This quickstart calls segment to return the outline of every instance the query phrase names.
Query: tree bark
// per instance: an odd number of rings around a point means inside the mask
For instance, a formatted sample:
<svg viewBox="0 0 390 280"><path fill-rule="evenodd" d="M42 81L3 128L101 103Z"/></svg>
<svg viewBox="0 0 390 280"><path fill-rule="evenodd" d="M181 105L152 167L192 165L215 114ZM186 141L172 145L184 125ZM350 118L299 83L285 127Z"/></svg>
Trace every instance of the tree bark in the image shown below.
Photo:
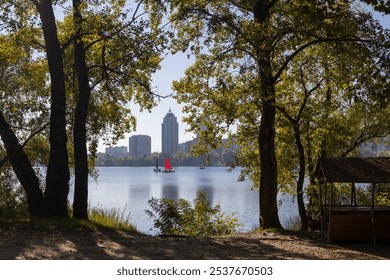
<svg viewBox="0 0 390 280"><path fill-rule="evenodd" d="M306 166L304 148L303 144L302 144L300 132L298 123L297 122L294 126L294 133L297 147L299 155L299 171L297 184L296 188L297 196L298 211L301 221L301 230L308 230L308 219L305 207L303 194L303 190L305 175L305 170Z"/></svg>
<svg viewBox="0 0 390 280"><path fill-rule="evenodd" d="M272 46L270 39L260 35L258 39L258 47L257 51L262 108L262 113L258 137L258 141L260 152L260 162L261 166L259 198L260 204L260 226L263 228L282 228L278 215L277 200L277 164L275 152L275 119L276 115L275 100L275 80L272 74L272 69L270 61ZM255 1L254 10L254 18L256 22L265 26L267 22L269 13L271 6L270 1L259 1Z"/></svg>
<svg viewBox="0 0 390 280"><path fill-rule="evenodd" d="M62 52L58 38L56 23L51 0L43 0L35 3L41 19L51 80L51 104L50 127L50 134L49 138L50 146L50 152L46 178L45 201L47 212L49 216L58 217L69 217L67 206L68 202L69 184L70 175L69 172L66 127L66 108L65 79Z"/></svg>
<svg viewBox="0 0 390 280"><path fill-rule="evenodd" d="M40 184L31 163L22 146L19 142L14 132L5 118L2 112L0 110L0 136L8 156L8 158L17 177L26 193L29 212L31 216L40 217L44 216L44 207L43 194L40 188Z"/></svg>
<svg viewBox="0 0 390 280"><path fill-rule="evenodd" d="M88 165L87 142L87 130L86 126L91 89L89 84L88 71L86 63L86 56L85 49L81 34L82 30L81 24L82 22L82 16L79 9L81 2L80 0L73 0L73 10L74 22L76 30L76 35L74 40L75 56L75 65L77 74L78 88L78 98L75 116L73 136L74 140L75 173L75 186L73 208L73 217L80 219L88 219Z"/></svg>
<svg viewBox="0 0 390 280"><path fill-rule="evenodd" d="M307 144L307 161L309 173L309 184L307 187L307 192L309 199L307 206L307 210L308 226L311 230L320 230L320 224L319 219L315 215L317 207L319 207L319 191L315 179L314 172L314 168L315 164L314 161L318 157L314 158L313 153L311 145L311 140L308 135L306 140Z"/></svg>

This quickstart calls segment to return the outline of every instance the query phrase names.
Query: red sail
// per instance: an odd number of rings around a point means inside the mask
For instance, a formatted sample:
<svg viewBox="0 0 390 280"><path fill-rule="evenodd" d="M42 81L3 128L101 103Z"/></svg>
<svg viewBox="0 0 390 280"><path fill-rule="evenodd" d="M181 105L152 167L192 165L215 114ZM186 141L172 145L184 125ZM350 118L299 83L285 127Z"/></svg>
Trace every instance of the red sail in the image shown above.
<svg viewBox="0 0 390 280"><path fill-rule="evenodd" d="M171 164L170 166L170 162L169 158L166 158L165 163L165 169L167 170L171 170L172 168Z"/></svg>

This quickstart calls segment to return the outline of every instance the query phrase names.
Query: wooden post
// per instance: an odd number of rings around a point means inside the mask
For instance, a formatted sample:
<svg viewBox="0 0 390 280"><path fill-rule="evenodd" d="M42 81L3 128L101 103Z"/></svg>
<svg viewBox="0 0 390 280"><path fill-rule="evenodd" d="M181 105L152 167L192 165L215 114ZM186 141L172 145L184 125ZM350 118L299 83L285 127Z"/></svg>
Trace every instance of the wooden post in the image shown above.
<svg viewBox="0 0 390 280"><path fill-rule="evenodd" d="M371 206L371 218L372 232L372 236L374 248L376 247L376 237L375 220L375 195L376 183L373 183L372 185L372 189Z"/></svg>
<svg viewBox="0 0 390 280"><path fill-rule="evenodd" d="M334 183L332 181L330 189L329 204L329 209L328 226L328 242L332 241L331 240L330 232L331 228L331 223L332 207L332 196Z"/></svg>
<svg viewBox="0 0 390 280"><path fill-rule="evenodd" d="M323 216L324 234L324 236L325 234L327 239L328 237L328 228L327 224L328 220L327 211L327 182L325 178L324 183L324 201Z"/></svg>
<svg viewBox="0 0 390 280"><path fill-rule="evenodd" d="M356 192L355 183L352 183L351 198L351 206L356 206Z"/></svg>
<svg viewBox="0 0 390 280"><path fill-rule="evenodd" d="M319 189L319 195L320 213L320 226L321 234L324 235L324 221L325 209L323 205L322 198L322 185L321 178L319 175L318 179Z"/></svg>

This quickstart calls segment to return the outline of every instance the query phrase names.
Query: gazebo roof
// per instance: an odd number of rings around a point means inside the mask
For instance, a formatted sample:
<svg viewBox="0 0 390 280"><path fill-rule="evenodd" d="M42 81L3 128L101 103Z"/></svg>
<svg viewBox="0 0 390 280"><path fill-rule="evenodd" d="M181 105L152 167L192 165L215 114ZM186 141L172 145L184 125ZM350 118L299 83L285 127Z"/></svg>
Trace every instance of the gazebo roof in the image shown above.
<svg viewBox="0 0 390 280"><path fill-rule="evenodd" d="M321 178L325 178L327 182L364 183L390 183L390 157L365 157L367 158L354 157L326 158L324 157L318 160L315 171L315 176Z"/></svg>

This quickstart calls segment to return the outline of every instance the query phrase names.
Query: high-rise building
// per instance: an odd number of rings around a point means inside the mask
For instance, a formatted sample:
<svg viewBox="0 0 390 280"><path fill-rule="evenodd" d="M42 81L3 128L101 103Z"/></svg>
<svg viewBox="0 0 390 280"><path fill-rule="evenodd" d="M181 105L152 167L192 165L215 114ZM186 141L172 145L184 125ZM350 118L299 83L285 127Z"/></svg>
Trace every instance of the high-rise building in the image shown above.
<svg viewBox="0 0 390 280"><path fill-rule="evenodd" d="M390 156L390 138L389 136L377 140L375 141L370 141L365 143L361 145L360 150L360 155L364 157Z"/></svg>
<svg viewBox="0 0 390 280"><path fill-rule="evenodd" d="M127 147L123 146L117 147L119 146L114 146L116 147L109 147L105 148L105 153L113 157L124 157L127 153Z"/></svg>
<svg viewBox="0 0 390 280"><path fill-rule="evenodd" d="M184 153L190 153L191 149L191 147L195 144L195 140L190 140L183 143L180 143L179 146L178 151Z"/></svg>
<svg viewBox="0 0 390 280"><path fill-rule="evenodd" d="M146 135L134 135L129 138L129 154L133 156L141 156L150 155L151 153L151 137Z"/></svg>
<svg viewBox="0 0 390 280"><path fill-rule="evenodd" d="M178 132L178 124L176 116L171 112L170 108L169 111L166 115L163 120L162 127L162 151L163 153L167 153L172 155L176 153L178 150L179 137Z"/></svg>

